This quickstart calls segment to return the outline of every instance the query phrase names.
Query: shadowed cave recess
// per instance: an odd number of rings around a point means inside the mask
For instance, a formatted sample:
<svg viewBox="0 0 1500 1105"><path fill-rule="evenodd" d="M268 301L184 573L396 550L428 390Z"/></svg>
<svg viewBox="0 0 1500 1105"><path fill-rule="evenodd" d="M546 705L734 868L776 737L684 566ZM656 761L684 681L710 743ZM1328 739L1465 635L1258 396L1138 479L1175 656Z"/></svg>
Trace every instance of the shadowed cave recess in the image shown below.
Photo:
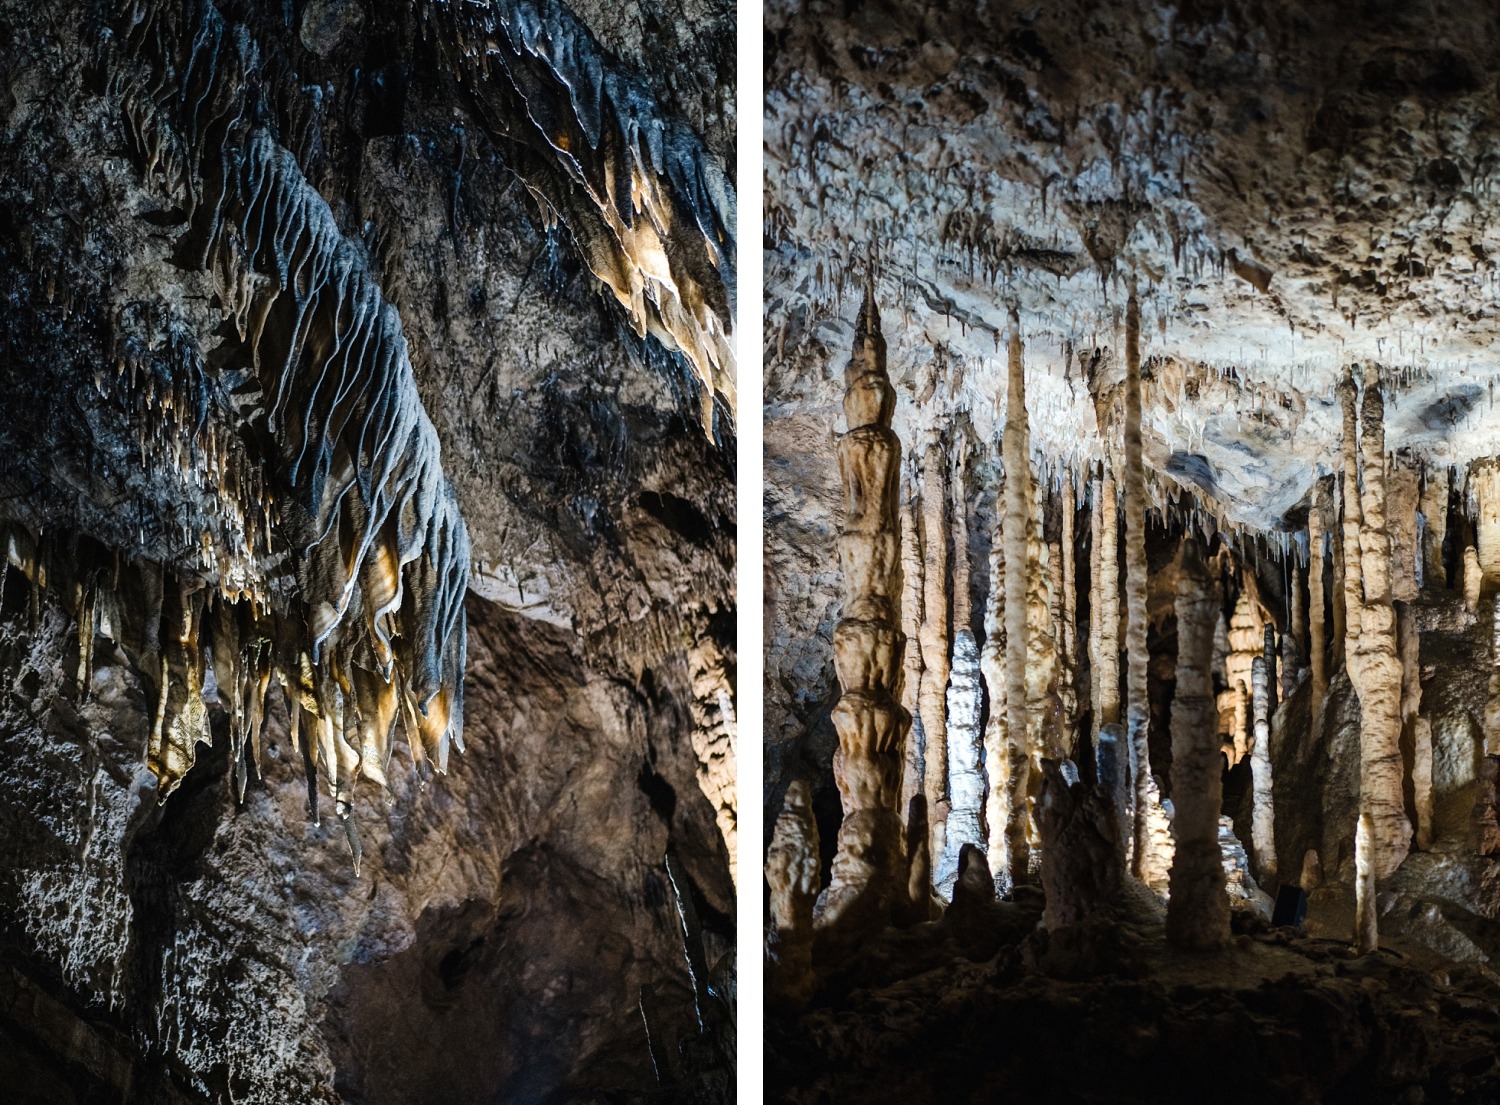
<svg viewBox="0 0 1500 1105"><path fill-rule="evenodd" d="M733 9L715 0L425 2L176 0L5 2L0 8L0 668L0 1099L21 1103L718 1102L733 1096L735 793Z"/></svg>
<svg viewBox="0 0 1500 1105"><path fill-rule="evenodd" d="M1496 410L1496 170L1500 163L1500 16L1482 2L934 4L771 0L766 37L766 598L765 871L767 1096L778 1101L1493 1102L1500 1098L1500 415Z"/></svg>

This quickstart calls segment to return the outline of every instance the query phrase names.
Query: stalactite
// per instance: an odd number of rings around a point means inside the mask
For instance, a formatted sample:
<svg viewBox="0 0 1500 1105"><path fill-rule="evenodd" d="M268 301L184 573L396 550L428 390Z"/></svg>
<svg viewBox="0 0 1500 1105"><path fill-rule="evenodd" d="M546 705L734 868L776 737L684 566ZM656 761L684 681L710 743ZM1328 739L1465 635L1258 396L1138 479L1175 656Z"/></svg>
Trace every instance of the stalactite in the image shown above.
<svg viewBox="0 0 1500 1105"><path fill-rule="evenodd" d="M941 858L945 853L945 825L950 803L947 792L948 766L946 694L950 670L950 642L946 454L940 439L929 441L923 454L922 505L923 543L923 619L920 636L923 672L919 703L925 745L924 766L924 786L930 823L929 837L932 857Z"/></svg>
<svg viewBox="0 0 1500 1105"><path fill-rule="evenodd" d="M891 909L907 902L899 794L903 742L911 718L895 699L903 641L897 620L901 590L899 509L900 443L890 426L896 397L886 371L886 349L871 284L858 320L853 353L845 371L845 414L848 430L838 441L839 468L844 491L844 521L838 542L845 592L843 617L834 630L834 659L842 693L831 714L840 743L832 765L844 808L830 884L820 903L817 926L838 941L851 941L891 920Z"/></svg>
<svg viewBox="0 0 1500 1105"><path fill-rule="evenodd" d="M253 99L265 73L253 43L208 3L168 6L134 3L103 48L110 55L108 91L122 103L140 146L172 152L163 184L148 167L147 185L164 187L188 214L196 251L179 262L207 273L230 333L216 357L240 364L264 398L249 410L252 424L203 417L204 359L186 337L176 341L182 371L195 378L197 397L186 395L177 376L161 382L139 343L122 336L117 365L122 390L141 380L154 426L185 429L178 412L198 408L198 426L167 435L180 466L191 455L220 479L222 509L238 547L203 549L204 579L219 592L216 600L244 607L219 621L226 633L242 623L256 628L240 648L222 648L220 690L233 701L235 748L259 745L259 689L245 718L240 685L277 683L292 689L313 723L305 732L307 758L321 766L340 818L349 818L358 775L384 785L396 716L404 718L413 758L445 770L449 745L461 747L469 536L444 476L437 434L422 405L397 312L366 268L363 250L345 239L325 198L304 178L296 156L280 145ZM159 665L159 726L150 756L164 800L193 761L197 729L198 659L178 655ZM195 630L164 643L170 651L200 650ZM255 478L237 462L262 437ZM202 618L207 594L192 600Z"/></svg>
<svg viewBox="0 0 1500 1105"><path fill-rule="evenodd" d="M1270 742L1271 738L1269 688L1271 676L1264 657L1256 657L1252 670L1253 692L1254 739L1251 755L1253 797L1252 808L1252 843L1256 865L1256 877L1264 886L1276 882L1277 865L1274 838L1274 799Z"/></svg>
<svg viewBox="0 0 1500 1105"><path fill-rule="evenodd" d="M1426 470L1423 476L1419 508L1423 518L1422 559L1422 573L1424 582L1439 587L1447 587L1448 581L1443 548L1447 531L1448 506L1450 493L1450 473L1447 467Z"/></svg>
<svg viewBox="0 0 1500 1105"><path fill-rule="evenodd" d="M1345 662L1360 704L1361 734L1360 815L1367 818L1370 867L1376 880L1386 878L1404 858L1409 847L1411 827L1405 812L1400 703L1402 672L1396 645L1396 617L1390 587L1390 538L1386 518L1383 398L1374 366L1367 366L1359 420L1363 487L1357 504L1360 512L1357 529L1350 534L1346 508L1346 556L1355 568L1347 574L1350 637ZM1347 375L1340 386L1347 431L1354 404L1352 376ZM1352 449L1345 443L1346 470Z"/></svg>
<svg viewBox="0 0 1500 1105"><path fill-rule="evenodd" d="M585 25L559 0L518 0L496 5L435 0L423 6L423 28L450 70L466 78L472 101L487 130L503 140L509 162L551 222L565 224L592 272L620 303L637 335L653 334L666 348L680 350L702 384L701 409L705 430L711 432L715 394L735 412L733 326L735 293L735 190L728 174L687 126L664 113L650 92L602 51Z"/></svg>
<svg viewBox="0 0 1500 1105"><path fill-rule="evenodd" d="M1028 722L1027 711L1028 607L1031 564L1028 557L1028 524L1032 502L1023 350L1018 311L1012 306L1009 320L1008 373L1005 424L1002 446L1006 478L1002 530L1005 560L1006 695L1006 807L1005 850L996 867L1014 883L1024 878L1028 869L1027 795L1030 778L1030 753L1027 743Z"/></svg>
<svg viewBox="0 0 1500 1105"><path fill-rule="evenodd" d="M813 913L818 890L819 860L819 837L808 786L803 779L794 779L788 788L775 825L765 867L771 928L766 939L766 983L768 1003L778 1009L800 1009L811 997L815 983L812 965Z"/></svg>
<svg viewBox="0 0 1500 1105"><path fill-rule="evenodd" d="M1167 922L1167 938L1179 947L1211 951L1224 945L1229 939L1229 911L1223 862L1218 838L1222 782L1211 673L1214 628L1218 615L1218 582L1209 571L1197 539L1189 536L1182 544L1176 601L1178 633L1178 666L1171 725L1173 755L1172 782L1175 811L1173 830L1176 845L1171 870Z"/></svg>
<svg viewBox="0 0 1500 1105"><path fill-rule="evenodd" d="M1321 709L1327 690L1327 659L1324 621L1326 598L1324 582L1324 513L1326 497L1325 485L1320 480L1314 484L1309 515L1309 540L1310 556L1308 574L1309 604L1308 632L1309 638L1309 657L1311 674L1310 713L1315 728L1320 724Z"/></svg>

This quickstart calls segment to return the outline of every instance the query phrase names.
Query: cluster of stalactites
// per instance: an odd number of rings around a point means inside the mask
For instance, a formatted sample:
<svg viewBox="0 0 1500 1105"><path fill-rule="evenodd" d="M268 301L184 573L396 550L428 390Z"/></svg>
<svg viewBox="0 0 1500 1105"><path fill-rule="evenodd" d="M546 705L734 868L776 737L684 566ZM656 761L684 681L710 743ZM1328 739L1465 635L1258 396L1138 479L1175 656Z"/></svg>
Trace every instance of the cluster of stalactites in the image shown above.
<svg viewBox="0 0 1500 1105"><path fill-rule="evenodd" d="M320 662L311 657L303 618L264 597L227 596L200 576L178 572L151 561L131 560L79 535L36 534L17 522L0 525L1 572L15 568L30 583L34 612L50 595L76 623L77 665L72 670L80 699L90 693L97 641L110 640L121 648L155 693L146 762L158 781L158 799L164 801L192 768L199 743L213 745L212 711L219 708L227 717L232 784L241 799L252 771L259 775L269 693L278 686L284 694L291 738L310 768L322 774L337 817L345 821L358 863L358 838L351 820L355 781L362 776L384 786L400 721L414 764L445 771L450 741L461 740L452 715L457 703L442 695L425 704L399 666L382 675L365 638L328 647ZM309 789L310 814L318 819L316 791Z"/></svg>
<svg viewBox="0 0 1500 1105"><path fill-rule="evenodd" d="M644 87L618 70L586 28L556 0L519 0L501 5L436 0L424 6L424 28L436 23L433 35L455 73L467 78L485 124L514 145L511 156L550 216L567 225L591 269L621 303L639 335L649 332L686 357L701 382L704 426L710 433L716 393L735 411L734 356L731 341L735 293L735 192L728 176L694 133L661 111Z"/></svg>
<svg viewBox="0 0 1500 1105"><path fill-rule="evenodd" d="M305 180L295 156L252 120L251 85L261 63L253 43L210 4L159 5L143 1L124 11L109 57L109 92L121 102L139 148L147 152L148 184L160 163L167 188L188 209L197 256L184 258L207 271L238 342L223 371L233 375L235 413L194 427L195 449L231 434L260 467L259 478L220 494L244 496L238 513L263 523L246 547L216 556L217 606L209 610L208 591L185 580L164 600L169 626L164 647L178 659L165 665L152 764L167 795L190 765L200 726L193 715L195 653L205 620L212 621L224 695L246 701L245 720L255 718L268 664L294 699L293 725L310 724L341 813L347 812L356 774L383 780L391 721L401 712L418 733L412 748L430 750L441 768L448 744L461 742L469 537L444 474L437 435L421 402L398 315L367 270L361 249L344 238L324 198ZM230 587L225 560L239 576Z"/></svg>

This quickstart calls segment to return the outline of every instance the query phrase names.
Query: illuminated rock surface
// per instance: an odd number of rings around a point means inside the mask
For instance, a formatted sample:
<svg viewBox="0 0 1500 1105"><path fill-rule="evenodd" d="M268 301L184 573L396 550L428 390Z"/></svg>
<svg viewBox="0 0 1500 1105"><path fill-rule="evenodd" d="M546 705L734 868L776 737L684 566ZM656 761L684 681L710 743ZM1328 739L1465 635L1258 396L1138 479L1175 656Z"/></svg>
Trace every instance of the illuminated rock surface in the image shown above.
<svg viewBox="0 0 1500 1105"><path fill-rule="evenodd" d="M935 920L872 937L859 964L813 962L819 985L800 1016L769 1021L773 1090L789 1100L1358 1100L1487 1100L1500 1090L1492 1027L1500 1006L1500 695L1495 689L1496 492L1494 164L1500 163L1500 25L1484 5L1175 5L1068 0L1057 5L768 5L766 266L767 814L794 772L809 783L820 829L838 816L830 769L831 630L841 612L828 556L841 515L827 429L862 290L872 279L887 327L896 436L927 473L963 463L965 516L927 521L923 562L944 525L949 565L924 578L923 606L970 610L983 679L985 834L964 850L968 871L993 873L999 900L960 892ZM1310 897L1304 933L1266 932L1274 899L1299 878ZM1113 823L1128 866L1117 881L1105 862ZM902 501L930 493L908 464ZM1183 546L1203 553L1184 579Z"/></svg>
<svg viewBox="0 0 1500 1105"><path fill-rule="evenodd" d="M732 304L734 300L732 10L721 4L394 4L323 0L285 6L146 1L0 6L0 296L8 318L0 375L0 1078L7 1101L273 1102L582 1101L603 1093L721 1100L731 1074L735 708Z"/></svg>

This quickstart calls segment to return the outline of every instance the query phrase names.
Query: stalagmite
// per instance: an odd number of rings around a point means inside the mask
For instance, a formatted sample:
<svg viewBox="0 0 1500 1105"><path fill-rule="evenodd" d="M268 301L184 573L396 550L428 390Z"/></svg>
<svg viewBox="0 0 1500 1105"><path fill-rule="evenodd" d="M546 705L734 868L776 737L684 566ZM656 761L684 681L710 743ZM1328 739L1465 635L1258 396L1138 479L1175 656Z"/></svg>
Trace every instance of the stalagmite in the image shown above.
<svg viewBox="0 0 1500 1105"><path fill-rule="evenodd" d="M1450 491L1450 473L1447 467L1426 470L1423 477L1419 508L1423 519L1422 560L1422 575L1425 583L1438 587L1447 587L1448 581L1443 549L1447 531L1448 506Z"/></svg>
<svg viewBox="0 0 1500 1105"><path fill-rule="evenodd" d="M971 629L961 626L955 634L952 668L947 697L949 745L949 789L951 808L948 815L945 833L945 850L934 872L934 881L942 898L951 898L952 883L958 878L959 858L963 846L970 843L983 848L989 843L983 826L985 795L984 773L981 764L983 755L982 704L978 651Z"/></svg>
<svg viewBox="0 0 1500 1105"><path fill-rule="evenodd" d="M1477 613L1482 589L1483 577L1476 548L1471 544L1465 547L1463 557L1463 588L1465 608L1472 614Z"/></svg>
<svg viewBox="0 0 1500 1105"><path fill-rule="evenodd" d="M1418 849L1425 850L1432 848L1433 837L1434 796L1433 791L1433 745L1432 724L1428 718L1419 716L1413 720L1413 756L1412 775L1416 821L1415 843Z"/></svg>
<svg viewBox="0 0 1500 1105"><path fill-rule="evenodd" d="M1133 873L1149 885L1165 884L1167 859L1156 845L1152 821L1161 821L1160 800L1151 765L1149 747L1149 726L1147 624L1146 492L1141 425L1141 382L1139 340L1139 302L1133 290L1127 303L1125 405L1123 434L1127 621L1127 727L1131 748L1135 810Z"/></svg>
<svg viewBox="0 0 1500 1105"><path fill-rule="evenodd" d="M897 619L901 591L899 509L900 442L890 427L895 398L886 370L886 350L871 285L857 323L854 351L845 371L845 413L848 430L838 441L839 468L844 490L844 521L838 544L845 591L844 616L834 630L834 659L842 693L831 714L840 741L833 767L844 810L830 884L820 904L817 927L842 940L852 940L890 920L890 909L906 902L901 815L898 810L903 741L911 718L892 695L898 684L903 642Z"/></svg>
<svg viewBox="0 0 1500 1105"><path fill-rule="evenodd" d="M1124 879L1123 856L1112 798L1099 785L1075 781L1070 784L1057 760L1045 759L1042 765L1043 780L1038 816L1041 845L1041 879L1045 897L1044 922L1050 934L1079 923L1097 910L1118 904Z"/></svg>
<svg viewBox="0 0 1500 1105"><path fill-rule="evenodd" d="M1121 722L1119 657L1121 652L1119 637L1120 627L1118 539L1118 514L1116 482L1106 459L1103 465L1101 488L1096 507L1099 514L1098 569L1098 591L1097 620L1099 624L1098 645L1092 657L1098 670L1099 704L1095 719L1096 732L1105 725Z"/></svg>
<svg viewBox="0 0 1500 1105"><path fill-rule="evenodd" d="M917 498L914 478L905 480L901 506L902 545L901 556L903 574L901 624L904 639L902 679L900 701L913 720L904 755L901 800L901 808L909 811L914 796L924 793L925 741L920 714L919 699L923 673L920 638L920 629L923 618L923 565L920 527L917 518Z"/></svg>
<svg viewBox="0 0 1500 1105"><path fill-rule="evenodd" d="M1387 469L1387 515L1391 548L1391 594L1395 602L1413 602L1418 596L1418 567L1420 548L1418 516L1420 496L1420 473L1408 460L1399 456L1389 458Z"/></svg>
<svg viewBox="0 0 1500 1105"><path fill-rule="evenodd" d="M1090 702L1093 743L1097 749L1102 724L1101 671L1102 645L1101 588L1102 510L1103 482L1102 473L1094 468L1090 479L1089 506L1090 520L1089 578L1090 582L1087 654L1089 662Z"/></svg>
<svg viewBox="0 0 1500 1105"><path fill-rule="evenodd" d="M1488 687L1488 697L1484 711L1484 750L1486 755L1495 756L1500 754L1500 600L1496 600L1492 606L1491 669Z"/></svg>
<svg viewBox="0 0 1500 1105"><path fill-rule="evenodd" d="M1500 461L1486 461L1472 465L1469 477L1471 493L1476 506L1475 521L1477 559L1482 575L1481 590L1487 593L1500 586Z"/></svg>
<svg viewBox="0 0 1500 1105"><path fill-rule="evenodd" d="M1005 851L993 867L1014 882L1024 880L1028 869L1027 795L1030 778L1030 753L1027 744L1028 581L1032 566L1028 559L1028 521L1032 503L1023 352L1018 311L1012 306L1009 320L1008 377L1005 426L1002 447L1006 477L1002 531L1005 559L1006 701L1006 806Z"/></svg>
<svg viewBox="0 0 1500 1105"><path fill-rule="evenodd" d="M1071 716L1066 701L1069 677L1064 644L1064 586L1061 539L1045 543L1047 571L1046 576L1047 593L1050 606L1047 628L1053 646L1054 690L1059 708L1056 712L1061 715L1059 722ZM1059 748L1063 756L1071 757L1073 753L1071 729L1061 724L1067 743Z"/></svg>
<svg viewBox="0 0 1500 1105"><path fill-rule="evenodd" d="M1178 631L1178 668L1171 723L1175 853L1171 868L1167 923L1167 939L1179 947L1211 951L1224 945L1229 938L1229 907L1225 889L1225 874L1218 836L1222 781L1211 672L1214 633L1219 601L1217 582L1206 566L1198 540L1190 536L1183 541L1176 599Z"/></svg>
<svg viewBox="0 0 1500 1105"><path fill-rule="evenodd" d="M766 985L769 1003L779 1008L800 1009L811 996L815 982L812 965L813 912L818 890L819 840L809 789L804 779L795 779L789 786L776 822L765 868L772 928L766 942Z"/></svg>
<svg viewBox="0 0 1500 1105"><path fill-rule="evenodd" d="M949 807L946 697L950 668L949 598L946 451L939 439L930 440L923 455L922 502L923 545L923 618L920 637L923 672L919 703L925 745L924 762L924 790L930 822L929 834L931 855L940 858L945 852L945 824Z"/></svg>
<svg viewBox="0 0 1500 1105"><path fill-rule="evenodd" d="M1256 657L1252 670L1253 692L1254 739L1251 755L1253 796L1252 815L1252 842L1256 866L1256 877L1261 884L1268 886L1275 882L1277 866L1274 838L1274 805L1270 748L1270 674L1264 657Z"/></svg>
<svg viewBox="0 0 1500 1105"><path fill-rule="evenodd" d="M1353 440L1344 441L1346 519L1345 524L1346 585L1349 642L1346 651L1346 666L1360 706L1360 831L1357 837L1358 895L1373 895L1375 883L1391 874L1405 857L1410 845L1411 827L1405 811L1401 724L1402 666L1397 654L1395 610L1391 596L1389 531L1387 527L1383 403L1380 385L1374 366L1367 366L1359 415L1362 492L1355 501L1356 478L1350 470L1355 453ZM1356 943L1363 948L1374 947L1374 901L1358 899ZM1347 374L1340 386L1346 436L1352 432L1355 398L1352 374Z"/></svg>
<svg viewBox="0 0 1500 1105"><path fill-rule="evenodd" d="M1076 539L1075 530L1077 506L1074 482L1071 476L1064 481L1062 498L1061 572L1062 606L1061 675L1063 686L1062 696L1070 754L1076 756L1077 722L1079 714L1077 692L1078 659L1076 637L1077 625L1076 568L1075 557Z"/></svg>
<svg viewBox="0 0 1500 1105"><path fill-rule="evenodd" d="M1302 650L1306 632L1306 609L1303 597L1303 579L1300 564L1294 562L1290 582L1290 630L1282 637L1281 672L1281 701L1290 700L1298 685L1302 664Z"/></svg>
<svg viewBox="0 0 1500 1105"><path fill-rule="evenodd" d="M1356 868L1356 884L1355 889L1356 909L1354 942L1356 950L1362 954L1370 953L1378 949L1377 877L1375 870L1375 852L1373 822L1370 812L1363 810L1358 815L1355 850Z"/></svg>
<svg viewBox="0 0 1500 1105"><path fill-rule="evenodd" d="M954 634L946 703L949 809L944 828L944 850L933 877L943 898L951 897L951 885L958 878L959 856L965 843L985 848L988 842L983 823L985 792L982 715L983 703L979 653L971 625L969 598L970 585L966 485L968 439L961 435L956 443L952 481L952 512L954 543L953 574Z"/></svg>
<svg viewBox="0 0 1500 1105"><path fill-rule="evenodd" d="M1325 485L1320 481L1314 484L1309 515L1309 544L1310 554L1308 574L1309 604L1308 608L1309 664L1311 673L1310 712L1314 726L1318 725L1322 705L1327 689L1325 624L1324 549L1324 521Z"/></svg>
<svg viewBox="0 0 1500 1105"><path fill-rule="evenodd" d="M1266 668L1266 711L1268 719L1274 713L1278 704L1277 693L1277 660L1278 654L1274 624L1267 622L1263 629L1263 645L1261 658Z"/></svg>
<svg viewBox="0 0 1500 1105"><path fill-rule="evenodd" d="M998 867L1005 854L1005 841L1008 822L1008 758L1006 741L1007 693L1006 689L1005 592L1006 565L1003 536L997 533L991 543L990 558L990 589L986 604L985 623L985 642L981 655L981 667L988 695L989 714L985 730L984 743L988 793L985 820L988 836L987 855L993 859L992 867ZM1002 505L1002 527L1003 517L1004 487L1002 483L998 498Z"/></svg>

